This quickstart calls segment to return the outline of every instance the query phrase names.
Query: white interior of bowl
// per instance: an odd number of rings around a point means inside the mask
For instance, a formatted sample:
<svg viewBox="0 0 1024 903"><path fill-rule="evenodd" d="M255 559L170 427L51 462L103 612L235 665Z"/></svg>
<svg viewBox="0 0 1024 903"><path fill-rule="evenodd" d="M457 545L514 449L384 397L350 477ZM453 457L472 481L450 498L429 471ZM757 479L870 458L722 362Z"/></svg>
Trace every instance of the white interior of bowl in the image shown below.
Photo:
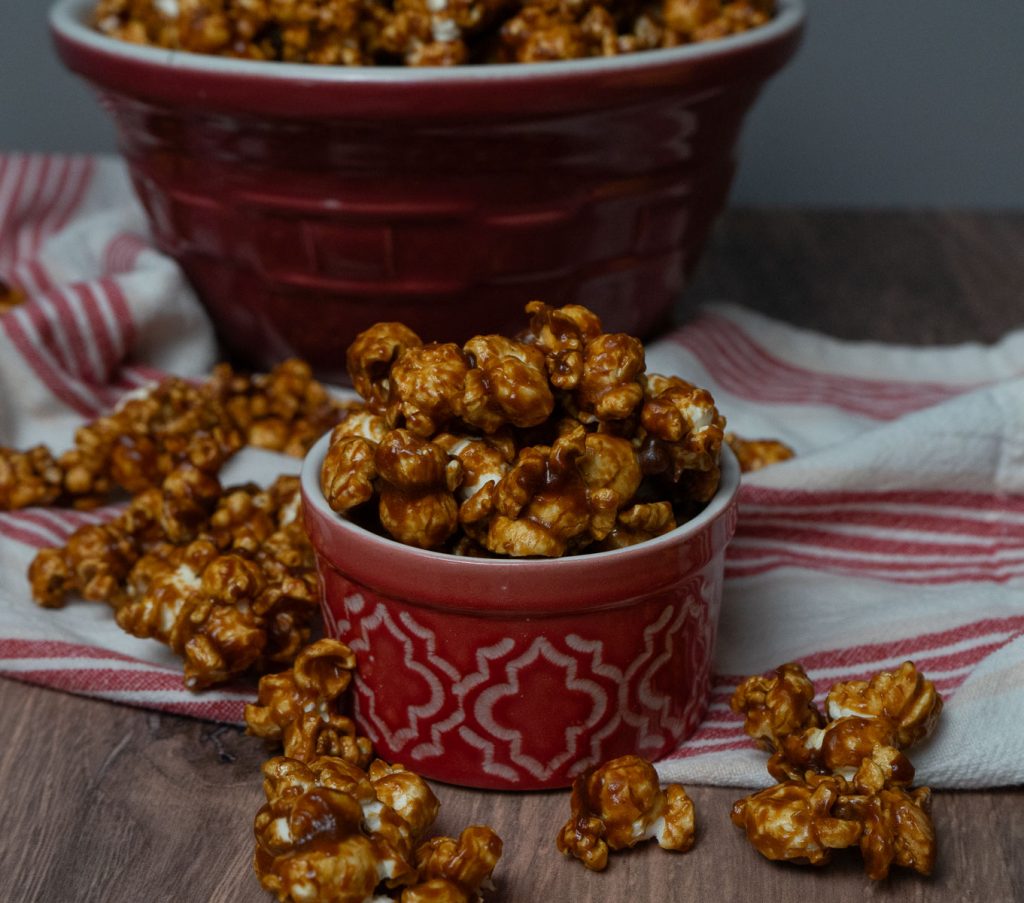
<svg viewBox="0 0 1024 903"><path fill-rule="evenodd" d="M769 42L799 26L805 17L804 0L777 0L777 13L770 22L751 30L719 39L671 48L646 51L617 56L552 62L421 67L385 66L353 67L254 61L220 57L133 44L109 37L95 30L88 21L96 0L59 0L50 11L50 26L65 38L103 53L195 72L242 75L276 80L327 83L476 82L543 79L576 77L586 73L628 72L675 65L687 60L696 60Z"/></svg>
<svg viewBox="0 0 1024 903"><path fill-rule="evenodd" d="M740 483L740 469L737 459L728 446L723 444L721 459L721 481L715 496L698 515L669 532L639 544L615 550L551 559L473 558L420 549L371 532L353 523L330 508L320 488L320 474L332 434L327 433L311 448L303 463L301 478L303 492L307 500L322 514L335 522L339 530L371 539L393 549L396 555L428 558L436 562L457 562L462 566L485 568L492 567L507 568L510 562L518 562L533 567L565 567L565 562L575 562L583 566L612 558L623 559L652 552L662 546L675 545L700 533L727 508L737 494Z"/></svg>

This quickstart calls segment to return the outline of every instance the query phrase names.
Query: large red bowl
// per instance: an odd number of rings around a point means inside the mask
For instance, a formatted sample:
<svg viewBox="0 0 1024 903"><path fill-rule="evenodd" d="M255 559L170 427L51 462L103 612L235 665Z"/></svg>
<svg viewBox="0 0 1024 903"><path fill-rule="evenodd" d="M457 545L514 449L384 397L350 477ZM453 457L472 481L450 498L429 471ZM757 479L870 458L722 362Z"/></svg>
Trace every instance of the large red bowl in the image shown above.
<svg viewBox="0 0 1024 903"><path fill-rule="evenodd" d="M464 340L473 334L514 331L526 300L585 304L601 316L607 329L647 337L665 325L728 192L741 121L764 83L796 51L804 16L801 0L779 0L778 16L761 28L716 41L616 57L565 62L419 69L396 67L345 68L235 60L136 46L104 36L87 25L93 0L60 0L51 12L51 30L64 63L97 87L116 124L121 147L159 247L179 260L229 347L253 364L268 366L287 355L309 359L323 377L343 378L343 353L356 334L381 319L405 322L425 339Z"/></svg>
<svg viewBox="0 0 1024 903"><path fill-rule="evenodd" d="M316 553L323 589L322 605L328 633L346 642L356 654L355 717L380 755L434 779L467 786L519 790L567 786L582 770L631 751L653 760L671 751L698 726L706 709L721 596L725 549L735 529L739 468L732 453L723 448L723 479L716 496L699 516L662 537L626 549L551 560L502 560L467 558L416 549L368 532L331 511L319 487L319 474L330 437L325 435L308 454L301 473L305 523Z"/></svg>

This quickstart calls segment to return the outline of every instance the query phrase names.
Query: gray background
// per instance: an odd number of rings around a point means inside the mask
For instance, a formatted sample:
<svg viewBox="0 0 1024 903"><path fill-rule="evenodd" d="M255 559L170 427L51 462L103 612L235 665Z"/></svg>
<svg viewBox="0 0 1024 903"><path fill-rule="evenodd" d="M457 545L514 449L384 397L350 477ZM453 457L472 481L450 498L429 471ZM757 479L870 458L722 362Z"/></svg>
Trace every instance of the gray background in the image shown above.
<svg viewBox="0 0 1024 903"><path fill-rule="evenodd" d="M733 204L838 206L1024 208L1024 0L807 0L810 17L805 43L794 62L768 86L749 121L743 139L740 171L732 196ZM45 26L46 0L0 0L0 150L114 151L113 133L89 91L63 70L51 49Z"/></svg>

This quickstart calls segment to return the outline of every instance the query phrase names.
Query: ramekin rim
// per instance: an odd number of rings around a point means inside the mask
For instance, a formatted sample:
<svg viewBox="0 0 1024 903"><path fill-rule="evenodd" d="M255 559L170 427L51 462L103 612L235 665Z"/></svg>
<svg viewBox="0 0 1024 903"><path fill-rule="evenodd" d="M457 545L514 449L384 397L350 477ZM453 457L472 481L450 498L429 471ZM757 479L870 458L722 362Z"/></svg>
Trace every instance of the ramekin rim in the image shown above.
<svg viewBox="0 0 1024 903"><path fill-rule="evenodd" d="M51 6L48 19L51 29L62 38L97 52L136 62L167 66L172 69L217 75L251 77L276 82L355 85L420 85L431 82L449 84L571 79L590 75L647 71L717 56L728 51L739 52L769 43L799 29L806 17L805 0L779 0L777 13L768 23L741 33L705 42L614 56L542 63L503 63L468 66L388 67L323 66L301 63L284 63L237 59L133 44L103 34L85 24L80 17L95 0L58 0Z"/></svg>
<svg viewBox="0 0 1024 903"><path fill-rule="evenodd" d="M313 505L316 514L330 523L336 524L342 533L393 551L395 555L445 567L470 568L483 573L487 570L512 567L538 568L595 567L610 561L626 562L631 558L641 558L692 539L704 532L733 505L740 489L741 475L738 461L728 445L723 443L721 451L721 481L715 495L702 511L692 518L665 534L625 548L550 559L536 558L477 558L417 548L372 532L346 519L329 507L321 491L319 476L331 435L329 430L310 449L303 461L300 478L301 491L305 502Z"/></svg>

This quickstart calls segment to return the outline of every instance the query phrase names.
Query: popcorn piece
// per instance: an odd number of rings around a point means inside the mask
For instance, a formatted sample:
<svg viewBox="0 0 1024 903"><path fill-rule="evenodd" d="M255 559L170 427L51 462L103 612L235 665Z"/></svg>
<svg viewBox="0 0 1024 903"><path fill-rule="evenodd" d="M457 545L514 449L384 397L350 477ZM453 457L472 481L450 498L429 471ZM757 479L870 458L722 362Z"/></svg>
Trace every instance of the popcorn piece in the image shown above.
<svg viewBox="0 0 1024 903"><path fill-rule="evenodd" d="M378 758L369 765L368 777L378 800L398 814L408 826L413 842L419 841L433 824L438 814L440 804L423 778L398 764L389 764Z"/></svg>
<svg viewBox="0 0 1024 903"><path fill-rule="evenodd" d="M644 380L644 402L641 414L641 424L650 436L660 441L667 452L672 466L672 479L677 481L682 471L695 470L705 472L711 470L716 463L724 436L725 422L717 410L709 392L677 377L666 377L650 373Z"/></svg>
<svg viewBox="0 0 1024 903"><path fill-rule="evenodd" d="M361 768L341 758L324 755L311 761L309 767L315 776L317 785L348 793L358 801L363 811L362 829L376 842L380 843L402 863L406 880L413 880L413 849L417 838L410 824L379 795L375 785ZM421 781L424 790L434 804L431 815L431 823L436 815L439 805L427 786ZM382 763L385 769L388 763Z"/></svg>
<svg viewBox="0 0 1024 903"><path fill-rule="evenodd" d="M441 446L419 438L408 430L395 429L389 432L376 450L374 460L381 482L379 509L381 523L390 535L404 543L426 549L438 547L449 538L458 525L458 509L453 492L462 479L461 465L457 458L450 458Z"/></svg>
<svg viewBox="0 0 1024 903"><path fill-rule="evenodd" d="M502 442L494 436L484 439L464 438L443 432L432 441L461 464L462 477L455 491L456 497L460 504L460 521L474 523L491 512L492 506L489 489L497 485L507 473L515 457L514 445ZM475 499L480 500L473 505Z"/></svg>
<svg viewBox="0 0 1024 903"><path fill-rule="evenodd" d="M864 718L888 719L895 725L896 740L900 748L906 748L924 739L932 732L942 709L942 702L932 682L925 679L910 661L902 663L896 671L882 671L867 681L851 681L836 684L829 692L826 704L829 717L835 720L845 715L854 715Z"/></svg>
<svg viewBox="0 0 1024 903"><path fill-rule="evenodd" d="M632 445L628 440L605 433L588 433L585 437L585 449L577 464L588 491L609 490L615 494L618 508L623 506L636 495L641 483L642 475L637 455Z"/></svg>
<svg viewBox="0 0 1024 903"><path fill-rule="evenodd" d="M822 716L813 703L814 688L800 664L788 663L777 668L773 677L752 676L743 681L733 694L730 703L732 710L745 716L744 729L756 742L760 748L772 751L779 750L785 737L801 733L806 729L822 727Z"/></svg>
<svg viewBox="0 0 1024 903"><path fill-rule="evenodd" d="M379 35L379 48L401 57L407 65L452 65L467 62L469 51L463 39L462 31L445 4L432 3L427 0L395 0L394 15L384 23Z"/></svg>
<svg viewBox="0 0 1024 903"><path fill-rule="evenodd" d="M554 399L548 382L544 354L533 346L495 335L476 337L467 342L463 349L473 365L466 375L462 417L465 422L489 434L508 424L517 427L531 427L543 423L553 411Z"/></svg>
<svg viewBox="0 0 1024 903"><path fill-rule="evenodd" d="M416 861L419 874L419 883L404 891L401 898L402 903L457 903L482 900L480 890L488 884L502 852L502 840L487 826L470 826L463 830L458 839L450 837L435 837L421 845L416 852Z"/></svg>
<svg viewBox="0 0 1024 903"><path fill-rule="evenodd" d="M791 448L778 440L770 439L744 439L733 433L727 433L724 438L737 458L742 472L752 472L794 457L795 453Z"/></svg>
<svg viewBox="0 0 1024 903"><path fill-rule="evenodd" d="M369 821L377 819L386 807L375 799L364 774L347 763L320 759L308 766L282 756L268 761L263 767L266 803L258 812L253 825L256 842L254 867L262 886L280 900L307 903L363 903L371 898L382 881L393 887L414 880L415 872L407 857L382 836L366 828ZM391 819L399 818L388 809Z"/></svg>
<svg viewBox="0 0 1024 903"><path fill-rule="evenodd" d="M665 44L705 41L717 39L758 27L770 19L774 10L774 3L769 0L663 0L663 18L673 38L666 38Z"/></svg>
<svg viewBox="0 0 1024 903"><path fill-rule="evenodd" d="M882 789L863 798L853 797L843 798L843 808L861 824L860 848L868 877L873 880L881 880L887 877L892 865L910 868L923 875L930 875L934 867L936 850L934 829L930 815L931 792L927 786L911 790L896 787Z"/></svg>
<svg viewBox="0 0 1024 903"><path fill-rule="evenodd" d="M391 322L381 322L360 333L348 348L346 355L347 370L355 389L366 402L370 413L383 414L387 407L390 391L390 370L392 365L405 350L421 347L423 343L415 333L403 324Z"/></svg>
<svg viewBox="0 0 1024 903"><path fill-rule="evenodd" d="M502 60L524 63L615 55L618 51L617 30L615 20L607 8L599 3L566 3L559 0L531 0L514 16L505 23L501 30Z"/></svg>
<svg viewBox="0 0 1024 903"><path fill-rule="evenodd" d="M372 754L371 744L366 738L357 736L354 723L341 713L342 696L348 688L355 665L355 657L344 643L330 639L323 639L303 649L297 656L292 670L262 677L259 684L258 703L245 706L245 717L249 733L273 742L281 742L287 758L308 762L319 756L336 756L361 767L366 767Z"/></svg>
<svg viewBox="0 0 1024 903"><path fill-rule="evenodd" d="M225 492L220 496L213 511L209 516L207 529L214 544L222 551L235 551L251 556L256 554L276 528L272 515L270 498L253 484Z"/></svg>
<svg viewBox="0 0 1024 903"><path fill-rule="evenodd" d="M32 506L52 504L61 494L63 473L46 446L36 446L23 452L0 446L0 511L15 510Z"/></svg>
<svg viewBox="0 0 1024 903"><path fill-rule="evenodd" d="M377 445L359 436L339 435L336 431L332 436L321 470L320 483L325 499L333 511L344 513L372 499L375 493L375 484L378 474L375 458Z"/></svg>
<svg viewBox="0 0 1024 903"><path fill-rule="evenodd" d="M62 607L67 596L75 591L77 584L77 577L64 549L58 548L44 548L37 553L29 567L28 578L33 599L42 607L51 608Z"/></svg>
<svg viewBox="0 0 1024 903"><path fill-rule="evenodd" d="M246 375L236 373L228 364L218 364L205 388L224 408L233 423L245 437L246 444L301 457L322 434L336 424L343 415L344 407L330 398L324 385L315 380L308 364L298 359L289 359L279 364L268 374Z"/></svg>
<svg viewBox="0 0 1024 903"><path fill-rule="evenodd" d="M385 416L390 427L403 426L420 438L428 438L464 413L464 399L466 379L469 367L465 354L456 344L432 344L403 350L391 368L389 379L389 395Z"/></svg>
<svg viewBox="0 0 1024 903"><path fill-rule="evenodd" d="M640 379L645 367L643 346L636 338L623 334L606 334L597 336L587 343L584 351L583 372L575 394L575 399L580 411L592 415L599 421L622 420L630 416L644 398L644 389Z"/></svg>
<svg viewBox="0 0 1024 903"><path fill-rule="evenodd" d="M684 852L692 847L695 835L694 807L681 785L669 785L663 792L652 764L636 756L628 755L610 761L577 777L572 784L571 817L556 838L557 849L565 855L580 859L587 868L597 871L606 868L609 851L624 849L655 836L660 847Z"/></svg>
<svg viewBox="0 0 1024 903"><path fill-rule="evenodd" d="M893 748L897 742L894 727L884 719L865 719L852 716L828 722L824 728L810 728L802 733L781 738L780 747L768 760L768 771L776 780L801 779L808 770L851 778L863 762L870 759L875 750ZM889 763L895 775L906 776L902 783L909 783L914 773L910 762L896 749L892 749L899 760Z"/></svg>
<svg viewBox="0 0 1024 903"><path fill-rule="evenodd" d="M491 491L495 513L489 523L484 545L491 551L515 557L533 556L556 557L565 553L571 542L605 538L613 526L619 499L614 490L606 488L588 489L577 462L586 454L587 433L578 425L573 431L557 439L552 447L534 447L523 449L514 465Z"/></svg>
<svg viewBox="0 0 1024 903"><path fill-rule="evenodd" d="M388 429L387 423L381 414L375 413L368 408L357 406L353 406L335 427L332 434L333 438L350 437L360 437L375 446L381 442Z"/></svg>
<svg viewBox="0 0 1024 903"><path fill-rule="evenodd" d="M610 550L630 546L659 536L677 527L677 522L671 504L666 501L662 502L636 504L618 513L615 526L605 539L596 545L599 550Z"/></svg>
<svg viewBox="0 0 1024 903"><path fill-rule="evenodd" d="M571 390L576 388L583 374L584 360L584 351L586 343L602 333L600 319L586 308L578 305L568 305L557 309L537 301L530 301L525 310L530 316L530 326L523 339L537 346L544 354L551 384L560 390Z"/></svg>
<svg viewBox="0 0 1024 903"><path fill-rule="evenodd" d="M814 865L823 865L829 861L831 850L850 847L859 841L863 829L858 822L837 817L834 812L845 784L839 779L826 777L813 786L797 781L788 781L758 792L736 802L731 813L733 823L744 830L755 849L768 859L804 862Z"/></svg>
<svg viewBox="0 0 1024 903"><path fill-rule="evenodd" d="M28 299L24 292L8 284L4 280L0 279L0 316L21 305Z"/></svg>
<svg viewBox="0 0 1024 903"><path fill-rule="evenodd" d="M215 546L206 540L199 540L183 548L171 546L152 551L141 559L129 581L135 583L137 597L117 610L116 618L120 627L135 636L155 638L169 645L174 652L184 658L184 680L187 687L194 689L221 682L248 669L259 657L266 642L266 635L252 611L253 602L266 587L261 570L254 562L233 554L219 555Z"/></svg>

